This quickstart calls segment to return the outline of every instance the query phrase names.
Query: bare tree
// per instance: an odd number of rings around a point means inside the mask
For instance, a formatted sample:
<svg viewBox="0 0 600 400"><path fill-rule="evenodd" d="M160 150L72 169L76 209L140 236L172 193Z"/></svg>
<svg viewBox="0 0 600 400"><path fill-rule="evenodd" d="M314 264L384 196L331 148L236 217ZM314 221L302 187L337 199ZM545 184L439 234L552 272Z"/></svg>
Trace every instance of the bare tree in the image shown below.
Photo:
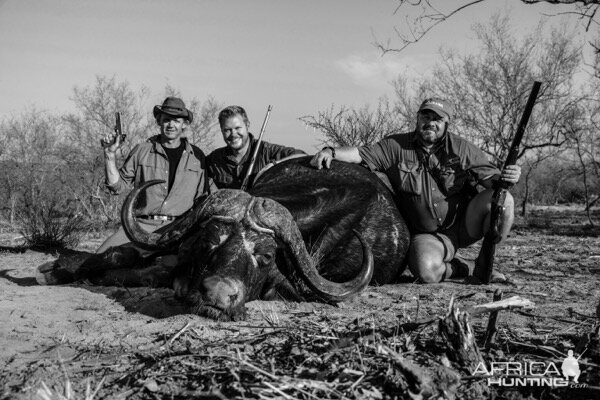
<svg viewBox="0 0 600 400"><path fill-rule="evenodd" d="M62 138L61 119L33 107L29 107L18 116L13 115L3 121L0 126L0 130L5 139L4 146L4 161L12 167L5 172L4 176L9 188L13 188L12 196L17 196L17 193L30 195L29 197L35 200L36 196L32 194L39 188L44 187L52 172L59 162L58 156ZM11 209L11 217L15 215L15 209Z"/></svg>
<svg viewBox="0 0 600 400"><path fill-rule="evenodd" d="M26 163L43 163L52 161L56 157L57 149L60 144L62 139L61 134L62 130L60 118L51 115L45 111L32 107L28 107L20 115L11 115L2 121L3 151L6 157Z"/></svg>
<svg viewBox="0 0 600 400"><path fill-rule="evenodd" d="M565 143L564 132L558 127L562 120L568 117L570 111L585 95L574 83L573 77L581 64L579 50L571 36L567 32L554 31L549 39L539 41L540 27L520 40L513 35L507 17L499 14L493 17L488 25L477 25L474 30L482 45L471 54L461 55L452 50L441 51L442 61L435 67L430 77L417 82L414 92L420 99L434 95L450 99L455 106L455 117L452 122L451 129L474 142L500 166L505 158L518 124L533 81L541 80L543 84L538 101L522 144L520 156L533 149L559 147ZM397 107L401 109L416 108L417 101L407 99L404 83L404 77L396 85L396 91L400 96Z"/></svg>
<svg viewBox="0 0 600 400"><path fill-rule="evenodd" d="M565 151L563 148L543 149L539 148L531 150L527 156L522 159L523 172L520 184L522 188L521 196L521 216L526 216L528 211L527 206L532 200L539 203L541 199L537 197L535 192L536 188L540 184L536 181L535 173L543 164L556 157Z"/></svg>
<svg viewBox="0 0 600 400"><path fill-rule="evenodd" d="M77 111L63 116L65 127L63 144L59 154L62 162L59 179L70 191L79 204L83 213L92 220L102 216L110 221L118 221L119 217L120 199L106 194L104 187L104 163L100 146L100 138L113 130L115 125L115 112L120 111L123 132L128 136L118 155L122 159L131 149L136 144L146 140L153 127L147 108L149 91L145 86L135 91L127 81L118 81L116 77L97 76L94 85L83 87L74 86L72 100Z"/></svg>
<svg viewBox="0 0 600 400"><path fill-rule="evenodd" d="M451 131L467 138L481 148L498 166L502 165L515 133L534 80L541 80L543 84L518 156L525 167L525 181L519 189L525 191L522 212L526 212L527 201L533 197L535 170L548 159L566 152L568 143L566 127L578 105L591 100L597 90L586 84L579 86L573 78L582 66L578 44L571 33L562 28L553 30L543 41L539 39L542 25L520 39L515 36L506 16L498 14L486 25L478 25L473 28L481 45L469 54L460 54L451 50L440 52L441 59L430 75L418 80L401 75L394 83L396 98L393 104L383 98L376 113L366 106L358 110L345 107L320 112L316 117L308 116L301 119L307 125L320 130L325 138L324 142L342 145L359 145L372 144L390 133L414 129L417 109L424 98L437 96L448 99L455 105L456 111L450 126ZM378 114L388 125L365 122L378 121ZM588 120L589 129L595 129Z"/></svg>
<svg viewBox="0 0 600 400"><path fill-rule="evenodd" d="M12 115L4 119L0 124L0 136L2 140L2 170L0 176L3 189L3 203L7 207L9 222L13 225L18 211L19 202L26 192L31 193L37 187L44 185L48 175L47 171L40 165L56 164L58 150L61 138L60 119L34 107L29 107L18 115Z"/></svg>
<svg viewBox="0 0 600 400"><path fill-rule="evenodd" d="M571 145L572 152L577 163L577 166L573 168L576 176L582 179L580 181L583 186L583 194L588 220L592 226L591 207L600 197L600 176L599 172L600 152L600 139L597 134L600 120L598 114L600 110L600 95L596 98L581 102L572 110L570 118L564 121L564 125L562 126Z"/></svg>
<svg viewBox="0 0 600 400"><path fill-rule="evenodd" d="M72 193L60 184L58 177L62 164L60 154L64 139L63 135L65 128L61 118L33 108L27 109L18 116L11 116L0 123L0 135L6 139L3 157L3 170L0 176L5 190L3 200L10 204L9 217L11 224L17 225L20 231L31 245L50 246L63 246L76 243L79 237L78 230L85 225L73 200Z"/></svg>
<svg viewBox="0 0 600 400"><path fill-rule="evenodd" d="M408 46L417 42L438 25L458 15L466 9L478 4L486 2L491 4L492 0L464 0L457 6L455 2L448 8L448 3L443 0L397 0L397 6L393 13L403 18L403 23L394 28L395 40L389 39L384 42L376 39L374 45L384 53L393 52L400 52ZM597 14L600 6L600 0L517 0L526 4L547 3L572 5L572 10L566 14L575 14L580 18L583 28L588 32L592 26L598 27L600 21ZM564 13L556 13L559 15Z"/></svg>
<svg viewBox="0 0 600 400"><path fill-rule="evenodd" d="M68 126L67 137L75 149L85 157L99 154L99 142L102 137L113 130L115 123L115 112L120 111L122 119L123 132L127 135L127 139L122 148L122 154L127 154L134 145L146 139L152 124L148 117L150 113L146 108L149 96L149 91L145 86L135 91L127 81L117 81L117 77L96 76L96 80L93 86L82 87L74 86L71 99L76 107L77 112L66 115L64 119Z"/></svg>
<svg viewBox="0 0 600 400"><path fill-rule="evenodd" d="M319 112L316 116L304 116L300 118L303 123L312 128L321 131L325 138L322 143L332 144L340 146L362 146L372 144L391 134L400 132L407 126L392 109L387 99L381 98L375 110L370 110L368 105L358 109L350 108L343 106L336 110L333 106L328 110Z"/></svg>

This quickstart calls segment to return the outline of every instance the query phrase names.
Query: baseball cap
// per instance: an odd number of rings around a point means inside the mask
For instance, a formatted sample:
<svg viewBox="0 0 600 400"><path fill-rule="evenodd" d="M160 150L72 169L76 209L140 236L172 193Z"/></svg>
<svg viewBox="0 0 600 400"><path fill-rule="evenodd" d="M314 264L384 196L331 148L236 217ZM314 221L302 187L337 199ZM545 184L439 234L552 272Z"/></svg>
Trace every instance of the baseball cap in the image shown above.
<svg viewBox="0 0 600 400"><path fill-rule="evenodd" d="M442 99L438 98L426 98L422 103L419 109L419 112L423 110L431 110L441 116L445 116L449 119L452 119L454 111L452 105L448 102Z"/></svg>

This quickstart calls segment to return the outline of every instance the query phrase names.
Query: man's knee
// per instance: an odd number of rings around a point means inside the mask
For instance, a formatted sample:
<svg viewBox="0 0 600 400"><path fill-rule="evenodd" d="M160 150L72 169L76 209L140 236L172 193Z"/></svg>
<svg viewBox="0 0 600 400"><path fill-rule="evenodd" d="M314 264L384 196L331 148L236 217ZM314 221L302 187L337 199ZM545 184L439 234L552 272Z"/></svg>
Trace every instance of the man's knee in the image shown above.
<svg viewBox="0 0 600 400"><path fill-rule="evenodd" d="M467 232L470 237L479 239L484 236L490 227L493 191L492 189L488 189L478 194L469 204L465 217L465 223ZM503 210L500 216L501 234L505 238L512 225L514 218L514 198L507 190L503 206Z"/></svg>
<svg viewBox="0 0 600 400"><path fill-rule="evenodd" d="M423 283L439 283L444 279L446 270L445 267L445 263L435 263L416 265L413 271L413 268L411 268L411 273Z"/></svg>
<svg viewBox="0 0 600 400"><path fill-rule="evenodd" d="M446 270L444 259L444 245L432 235L418 235L413 238L409 252L409 257L408 264L412 274L424 283L435 283L440 282L444 278Z"/></svg>

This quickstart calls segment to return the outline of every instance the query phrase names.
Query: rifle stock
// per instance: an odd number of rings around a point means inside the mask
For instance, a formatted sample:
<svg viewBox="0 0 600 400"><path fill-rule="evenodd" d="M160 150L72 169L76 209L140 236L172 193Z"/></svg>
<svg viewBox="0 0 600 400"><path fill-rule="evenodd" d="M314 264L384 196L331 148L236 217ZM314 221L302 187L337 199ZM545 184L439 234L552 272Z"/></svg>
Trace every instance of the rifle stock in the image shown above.
<svg viewBox="0 0 600 400"><path fill-rule="evenodd" d="M499 179L494 186L494 191L492 196L490 218L490 226L484 237L478 262L483 268L478 270L478 277L482 283L489 284L491 280L495 255L496 245L501 239L501 227L505 207L504 207L507 191L513 185ZM533 109L542 82L535 81L531 91L523 113L503 167L503 169L510 165L515 165L519 154L519 149L525 130Z"/></svg>

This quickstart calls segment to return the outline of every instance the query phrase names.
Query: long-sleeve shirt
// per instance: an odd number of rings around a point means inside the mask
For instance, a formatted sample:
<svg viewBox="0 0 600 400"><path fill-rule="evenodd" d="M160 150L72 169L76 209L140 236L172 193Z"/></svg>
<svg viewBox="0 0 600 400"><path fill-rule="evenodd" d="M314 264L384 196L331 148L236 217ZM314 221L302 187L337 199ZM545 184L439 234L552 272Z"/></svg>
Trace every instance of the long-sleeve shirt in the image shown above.
<svg viewBox="0 0 600 400"><path fill-rule="evenodd" d="M423 150L416 139L416 132L392 135L373 145L358 148L359 154L368 168L385 173L394 189L401 211L410 224L413 233L429 233L448 228L454 224L460 207L466 205L476 191L475 186L491 187L492 180L498 179L500 172L479 148L462 138L449 132L429 153Z"/></svg>
<svg viewBox="0 0 600 400"><path fill-rule="evenodd" d="M172 188L168 191L169 181L169 161L158 135L150 138L145 142L135 146L128 155L119 171L120 177L116 184L107 186L111 193L118 194L134 185L136 187L145 182L156 179L164 180L166 182L149 187L140 197L135 210L135 215L156 215L179 216L191 208L195 200L204 193L210 191L206 168L205 155L201 150L184 139L185 148L178 164Z"/></svg>
<svg viewBox="0 0 600 400"><path fill-rule="evenodd" d="M220 189L225 188L240 189L246 175L257 140L249 133L251 142L246 153L239 162L237 161L232 150L228 147L224 147L214 150L207 158L209 174L216 186ZM296 154L305 154L302 150L270 143L262 140L249 180L250 186L253 182L255 175L269 163Z"/></svg>

